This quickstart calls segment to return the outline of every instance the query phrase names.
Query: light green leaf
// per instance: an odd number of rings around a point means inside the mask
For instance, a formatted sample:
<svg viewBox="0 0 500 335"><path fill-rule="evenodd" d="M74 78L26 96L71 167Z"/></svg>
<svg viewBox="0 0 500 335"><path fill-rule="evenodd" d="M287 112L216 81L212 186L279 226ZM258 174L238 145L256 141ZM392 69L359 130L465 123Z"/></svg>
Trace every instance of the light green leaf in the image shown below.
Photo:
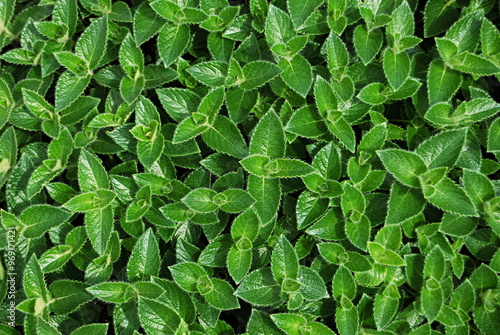
<svg viewBox="0 0 500 335"><path fill-rule="evenodd" d="M385 75L391 86L394 90L398 90L405 82L408 79L410 71L410 59L407 53L403 51L398 53L390 49L386 49L383 56L383 66Z"/></svg>
<svg viewBox="0 0 500 335"><path fill-rule="evenodd" d="M236 296L256 306L269 306L280 302L280 285L274 280L270 267L265 267L254 271L245 277L235 292Z"/></svg>
<svg viewBox="0 0 500 335"><path fill-rule="evenodd" d="M295 279L298 277L299 269L298 257L297 256L295 250L291 244L285 236L281 235L276 246L275 246L272 254L271 263L271 267L273 275L275 279L280 284L285 278L290 279Z"/></svg>
<svg viewBox="0 0 500 335"><path fill-rule="evenodd" d="M326 133L327 131L324 121L313 106L304 106L293 113L287 124L285 128L286 131L303 137L312 138L320 136Z"/></svg>
<svg viewBox="0 0 500 335"><path fill-rule="evenodd" d="M383 40L383 32L379 29L369 30L363 25L358 25L354 31L353 41L356 52L361 59L364 65L369 64L376 56L379 52L382 46Z"/></svg>
<svg viewBox="0 0 500 335"><path fill-rule="evenodd" d="M169 267L175 282L179 287L188 292L195 293L199 292L197 286L199 279L207 275L206 271L199 265L195 263L187 262L182 262Z"/></svg>
<svg viewBox="0 0 500 335"><path fill-rule="evenodd" d="M489 152L493 152L495 153L500 152L500 118L497 118L496 120L491 123L488 133L487 149Z"/></svg>
<svg viewBox="0 0 500 335"><path fill-rule="evenodd" d="M415 216L422 212L426 204L426 202L420 191L414 188L410 188L402 185L397 182L394 182L391 189L388 206L388 212L385 221L387 225L399 224L410 218Z"/></svg>
<svg viewBox="0 0 500 335"><path fill-rule="evenodd" d="M129 300L137 297L138 293L131 284L124 282L107 282L99 284L87 288L86 290L94 296L99 299L111 303L116 303L114 304L123 303L129 301Z"/></svg>
<svg viewBox="0 0 500 335"><path fill-rule="evenodd" d="M389 149L385 150L381 150L376 152L389 172L392 174L403 184L410 187L419 187L420 185L418 176L426 171L427 169L423 160L417 155L411 152L399 149Z"/></svg>
<svg viewBox="0 0 500 335"><path fill-rule="evenodd" d="M435 60L430 63L427 78L427 83L429 102L432 105L436 103L449 101L456 93L462 82L462 77L460 73L451 69L441 60Z"/></svg>
<svg viewBox="0 0 500 335"><path fill-rule="evenodd" d="M462 188L456 185L452 180L447 177L445 177L435 185L424 185L424 196L431 204L448 212L461 215L472 216L477 216L477 213L473 205Z"/></svg>
<svg viewBox="0 0 500 335"><path fill-rule="evenodd" d="M78 162L78 178L80 189L84 192L92 192L98 189L109 189L110 185L108 177L105 169L102 164L102 161L94 154L90 152L86 149L81 149L81 150Z"/></svg>
<svg viewBox="0 0 500 335"><path fill-rule="evenodd" d="M228 64L223 62L215 61L209 61L207 62L199 63L190 67L185 70L197 80L206 85L210 87L216 87L224 85L228 70Z"/></svg>
<svg viewBox="0 0 500 335"><path fill-rule="evenodd" d="M217 204L214 202L214 198L218 193L210 189L203 188L199 188L193 190L182 199L183 203L184 203L190 208L195 211L203 213L208 213L214 211L218 208Z"/></svg>
<svg viewBox="0 0 500 335"><path fill-rule="evenodd" d="M104 16L92 22L82 34L78 40L75 47L75 54L88 62L90 70L94 70L98 66L101 59L104 56L105 52L108 30L108 26L107 17Z"/></svg>
<svg viewBox="0 0 500 335"><path fill-rule="evenodd" d="M129 281L134 282L138 281L149 280L153 276L157 276L160 270L161 262L158 241L152 230L148 229L137 241L131 254L129 260L127 267L127 274Z"/></svg>
<svg viewBox="0 0 500 335"><path fill-rule="evenodd" d="M94 248L98 253L102 255L105 251L113 229L114 218L113 215L113 210L112 206L108 206L103 209L99 209L88 211L85 215L85 225L88 236Z"/></svg>
<svg viewBox="0 0 500 335"><path fill-rule="evenodd" d="M153 335L172 335L177 334L177 330L181 322L179 315L172 309L162 302L148 298L140 297L138 305L139 317L142 326L147 333Z"/></svg>
<svg viewBox="0 0 500 335"><path fill-rule="evenodd" d="M257 201L254 205L255 210L261 221L264 224L268 222L274 218L280 205L281 197L281 186L279 179L275 179L255 176L256 175L249 175L247 188L249 193Z"/></svg>
<svg viewBox="0 0 500 335"><path fill-rule="evenodd" d="M279 66L283 71L281 75L286 84L290 86L291 88L302 96L305 97L309 91L312 84L312 71L310 63L303 56L299 55L295 55L292 59L288 59L282 58L279 62Z"/></svg>
<svg viewBox="0 0 500 335"><path fill-rule="evenodd" d="M226 117L219 115L215 118L214 123L203 134L203 139L209 146L218 151L235 157L240 159L248 155L248 150L247 146L237 126Z"/></svg>
<svg viewBox="0 0 500 335"><path fill-rule="evenodd" d="M263 85L284 71L275 64L265 61L255 61L245 65L242 70L243 72L243 79L240 85L241 88L245 90L251 90L259 87Z"/></svg>
<svg viewBox="0 0 500 335"><path fill-rule="evenodd" d="M241 307L239 306L238 300L234 294L234 290L228 282L218 278L211 278L212 289L208 292L202 294L208 303L212 306L218 309L225 310L237 309Z"/></svg>
<svg viewBox="0 0 500 335"><path fill-rule="evenodd" d="M20 219L24 225L23 230L23 235L27 238L37 238L43 235L46 231L63 223L71 217L71 213L58 207L45 204L34 205L25 209L20 215Z"/></svg>
<svg viewBox="0 0 500 335"><path fill-rule="evenodd" d="M267 14L267 18L265 22L265 34L268 45L271 47L277 44L286 44L289 40L295 36L293 25L291 18L283 11L277 7L272 4L269 8L269 13Z"/></svg>
<svg viewBox="0 0 500 335"><path fill-rule="evenodd" d="M61 111L70 105L77 100L87 87L90 82L91 76L80 77L75 75L69 71L65 71L59 78L56 87L55 101L56 111Z"/></svg>
<svg viewBox="0 0 500 335"><path fill-rule="evenodd" d="M170 66L173 63L183 54L185 50L188 46L190 42L190 30L188 25L177 25L166 22L163 26L158 37L158 50L161 58L163 62L166 67ZM145 31L141 28L141 32ZM137 41L139 45L141 41Z"/></svg>

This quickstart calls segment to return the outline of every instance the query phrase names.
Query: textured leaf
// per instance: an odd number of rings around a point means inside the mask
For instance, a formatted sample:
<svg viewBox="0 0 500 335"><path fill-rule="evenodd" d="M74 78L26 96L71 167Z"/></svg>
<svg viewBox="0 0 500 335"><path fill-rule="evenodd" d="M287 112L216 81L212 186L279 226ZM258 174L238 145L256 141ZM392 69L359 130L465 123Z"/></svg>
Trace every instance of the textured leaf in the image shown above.
<svg viewBox="0 0 500 335"><path fill-rule="evenodd" d="M398 149L389 149L385 150L379 151L377 153L387 170L392 174L403 184L409 187L420 187L418 176L426 171L426 167L424 161L416 154L406 151Z"/></svg>
<svg viewBox="0 0 500 335"><path fill-rule="evenodd" d="M139 318L142 326L148 334L176 334L177 329L181 321L178 314L164 303L156 300L141 297L139 300Z"/></svg>
<svg viewBox="0 0 500 335"><path fill-rule="evenodd" d="M281 75L284 81L295 91L305 98L312 84L312 72L310 63L306 59L300 55L295 55L292 59L288 60L284 58L280 60L279 65L283 71Z"/></svg>
<svg viewBox="0 0 500 335"><path fill-rule="evenodd" d="M149 279L152 276L157 276L160 270L161 259L160 258L158 242L151 229L148 229L137 241L131 254L127 268L128 279L132 282Z"/></svg>
<svg viewBox="0 0 500 335"><path fill-rule="evenodd" d="M158 36L158 51L165 66L169 66L184 53L185 49L189 44L190 38L190 31L188 25L176 25L168 23L165 23ZM136 35L137 44L141 44L142 40L138 40ZM155 22L155 20L149 22L152 27ZM146 31L141 27L141 32ZM148 15L156 15L152 13Z"/></svg>
<svg viewBox="0 0 500 335"><path fill-rule="evenodd" d="M236 296L252 304L259 306L268 306L276 303L280 301L280 286L274 279L270 267L266 267L254 271L247 275L241 283L235 293Z"/></svg>
<svg viewBox="0 0 500 335"><path fill-rule="evenodd" d="M104 54L108 31L108 23L106 17L102 17L102 18L95 20L82 34L76 44L75 49L75 54L88 62L89 68L92 70L96 68Z"/></svg>

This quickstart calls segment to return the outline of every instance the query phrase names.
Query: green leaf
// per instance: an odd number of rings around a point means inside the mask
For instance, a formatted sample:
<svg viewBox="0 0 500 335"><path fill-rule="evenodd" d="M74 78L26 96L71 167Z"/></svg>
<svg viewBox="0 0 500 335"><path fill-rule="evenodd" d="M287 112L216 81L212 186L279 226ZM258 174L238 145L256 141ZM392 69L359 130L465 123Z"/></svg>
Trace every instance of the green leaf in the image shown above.
<svg viewBox="0 0 500 335"><path fill-rule="evenodd" d="M182 122L178 124L173 137L173 143L176 144L184 142L189 140L195 137L204 132L209 128L209 124L202 124L200 125L196 123L192 117L183 120Z"/></svg>
<svg viewBox="0 0 500 335"><path fill-rule="evenodd" d="M373 105L379 105L385 102L388 99L385 95L385 86L380 83L371 83L363 88L359 93L357 97L362 101L368 104Z"/></svg>
<svg viewBox="0 0 500 335"><path fill-rule="evenodd" d="M127 267L127 275L129 280L133 282L145 280L149 280L151 276L157 276L160 270L161 261L158 241L152 230L148 229L137 241L130 257Z"/></svg>
<svg viewBox="0 0 500 335"><path fill-rule="evenodd" d="M71 213L60 208L44 204L39 205L34 205L25 209L21 214L20 218L23 224L23 235L27 238L36 238L40 237L51 228L61 225L63 223L71 217Z"/></svg>
<svg viewBox="0 0 500 335"><path fill-rule="evenodd" d="M210 87L216 87L224 85L228 70L228 64L223 62L215 61L208 61L210 62L205 62L194 65L185 70L197 80L206 85Z"/></svg>
<svg viewBox="0 0 500 335"><path fill-rule="evenodd" d="M214 197L218 194L214 191L209 189L202 188L198 188L200 189L195 189L190 192L185 196L182 200L188 207L195 211L203 213L208 213L214 211L219 207L214 201Z"/></svg>
<svg viewBox="0 0 500 335"><path fill-rule="evenodd" d="M51 335L61 335L61 333L55 328L47 322L40 318L37 318L36 323L36 327L37 333Z"/></svg>
<svg viewBox="0 0 500 335"><path fill-rule="evenodd" d="M249 193L256 201L254 205L255 210L262 223L266 223L274 218L280 205L281 197L281 185L279 179L275 179L253 176L255 175L249 175L247 188Z"/></svg>
<svg viewBox="0 0 500 335"><path fill-rule="evenodd" d="M113 214L113 210L112 206L108 206L103 209L99 209L88 211L85 215L85 225L88 236L94 248L99 254L103 254L105 251L112 232L114 220Z"/></svg>
<svg viewBox="0 0 500 335"><path fill-rule="evenodd" d="M141 50L136 44L132 36L129 33L125 38L122 45L120 49L119 56L120 64L130 79L134 79L137 75L137 73L143 73L144 67L144 57Z"/></svg>
<svg viewBox="0 0 500 335"><path fill-rule="evenodd" d="M436 103L449 101L456 93L460 86L462 81L462 77L460 73L451 69L441 60L435 60L430 63L427 78L427 84L429 99L429 103L432 105Z"/></svg>
<svg viewBox="0 0 500 335"><path fill-rule="evenodd" d="M93 299L93 296L85 289L89 287L89 285L82 282L63 279L55 281L50 284L50 290L54 296L55 301L51 303L51 307L56 314L63 315L73 312L76 309L81 305Z"/></svg>
<svg viewBox="0 0 500 335"><path fill-rule="evenodd" d="M431 204L448 212L461 215L472 216L477 216L477 213L473 205L462 188L456 185L451 179L445 177L435 185L424 185L424 196Z"/></svg>
<svg viewBox="0 0 500 335"><path fill-rule="evenodd" d="M326 199L306 190L307 191L302 192L297 201L296 209L297 221L297 228L302 230L318 219L325 213L328 208L328 199Z"/></svg>
<svg viewBox="0 0 500 335"><path fill-rule="evenodd" d="M495 153L500 151L500 145L498 144L500 141L500 118L497 119L491 123L488 133L487 149L489 152L493 152Z"/></svg>
<svg viewBox="0 0 500 335"><path fill-rule="evenodd" d="M55 101L56 111L61 111L72 104L84 91L87 87L90 82L91 76L80 77L75 75L69 71L65 71L59 78L56 87L56 97Z"/></svg>
<svg viewBox="0 0 500 335"><path fill-rule="evenodd" d="M313 301L323 299L329 297L326 286L323 280L319 274L314 270L300 265L299 274L297 280L301 285L299 290L302 295L306 300Z"/></svg>
<svg viewBox="0 0 500 335"><path fill-rule="evenodd" d="M271 267L273 275L276 281L280 283L285 279L295 279L298 277L299 269L298 257L297 256L295 250L289 241L282 235L281 235L276 246L275 246L272 254Z"/></svg>
<svg viewBox="0 0 500 335"><path fill-rule="evenodd" d="M485 57L492 56L496 54L500 53L499 42L500 44L500 33L497 27L493 24L487 19L483 17L481 28L481 47L482 53Z"/></svg>
<svg viewBox="0 0 500 335"><path fill-rule="evenodd" d="M439 0L431 0L426 3L424 11L424 37L431 37L439 34L447 30L454 22L458 17L458 11L454 6L450 6L443 2Z"/></svg>
<svg viewBox="0 0 500 335"><path fill-rule="evenodd" d="M123 77L120 83L120 92L125 101L131 104L137 99L144 88L145 82L144 76L141 75L136 78L132 79L127 77Z"/></svg>
<svg viewBox="0 0 500 335"><path fill-rule="evenodd" d="M370 237L370 230L371 226L370 221L366 215L360 215L358 220L359 221L355 222L350 219L346 220L345 225L345 231L346 235L352 244L364 251L366 251L368 241ZM352 217L356 217L357 219L358 213L350 216Z"/></svg>
<svg viewBox="0 0 500 335"><path fill-rule="evenodd" d="M374 319L378 329L384 329L392 320L398 312L399 302L400 295L397 288L394 284L390 284L381 292L375 296L374 305Z"/></svg>
<svg viewBox="0 0 500 335"><path fill-rule="evenodd" d="M464 189L467 195L475 207L479 212L483 211L485 203L495 197L494 187L489 179L484 175L478 172L472 171L473 170L463 169L463 181Z"/></svg>
<svg viewBox="0 0 500 335"><path fill-rule="evenodd" d="M396 179L406 186L411 187L419 187L420 185L418 176L427 170L425 163L419 156L411 152L399 149L387 149L385 150L376 151L379 157L386 168Z"/></svg>
<svg viewBox="0 0 500 335"><path fill-rule="evenodd" d="M228 282L221 279L215 278L211 278L212 289L208 292L202 294L208 303L212 306L219 309L224 310L238 309L240 306L236 297L234 294L234 290Z"/></svg>
<svg viewBox="0 0 500 335"><path fill-rule="evenodd" d="M133 27L135 39L137 44L140 45L147 41L159 32L163 26L166 21L159 15L150 7L149 3L144 3L140 5L135 13L133 21Z"/></svg>
<svg viewBox="0 0 500 335"><path fill-rule="evenodd" d="M71 199L62 206L74 212L85 212L96 209L100 209L104 208L110 204L114 199L116 195L114 192L107 190L99 190L95 192L89 192L81 194Z"/></svg>
<svg viewBox="0 0 500 335"><path fill-rule="evenodd" d="M108 23L106 17L98 19L91 23L88 27L82 34L78 40L75 47L75 54L88 62L90 70L94 70L98 65L105 52L108 30Z"/></svg>
<svg viewBox="0 0 500 335"><path fill-rule="evenodd" d="M240 88L236 87L234 88L230 88L226 93L226 106L228 110L229 118L236 124L240 123L245 120L249 112L250 112L257 102L258 95L257 91L253 90L244 90Z"/></svg>
<svg viewBox="0 0 500 335"><path fill-rule="evenodd" d="M252 155L262 155L271 158L284 158L286 145L285 136L281 122L274 110L270 110L266 114L259 122L254 131L250 144L249 153Z"/></svg>
<svg viewBox="0 0 500 335"><path fill-rule="evenodd" d="M401 52L397 53L390 49L386 49L383 56L383 67L385 75L391 86L394 90L398 90L404 83L408 79L410 71L410 58L406 52Z"/></svg>
<svg viewBox="0 0 500 335"><path fill-rule="evenodd" d="M268 313L263 312L256 309L252 309L251 315L247 325L247 329L246 329L248 333L259 333L273 335L282 335L283 333L275 324Z"/></svg>
<svg viewBox="0 0 500 335"><path fill-rule="evenodd" d="M297 30L301 26L317 7L321 5L324 2L320 0L310 0L304 3L298 3L294 1L287 1L288 9L291 15L291 18L294 26Z"/></svg>
<svg viewBox="0 0 500 335"><path fill-rule="evenodd" d="M432 278L427 280L421 292L421 301L422 307L424 314L428 320L430 322L434 321L438 314L440 310L443 303L443 293L442 289L439 284L435 279Z"/></svg>
<svg viewBox="0 0 500 335"><path fill-rule="evenodd" d="M309 91L312 84L312 72L310 63L301 55L295 55L292 59L288 59L282 58L279 62L279 67L284 71L280 74L286 84L290 86L291 88L302 96L305 97Z"/></svg>
<svg viewBox="0 0 500 335"><path fill-rule="evenodd" d="M267 14L267 18L265 22L265 34L267 42L270 47L279 44L286 44L289 40L295 36L293 25L291 18L283 11L277 7L272 4L269 8L269 13Z"/></svg>
<svg viewBox="0 0 500 335"><path fill-rule="evenodd" d="M203 134L203 140L211 147L218 151L240 159L244 157L248 154L248 150L247 145L236 125L230 121L226 116L218 115L215 119L214 123Z"/></svg>
<svg viewBox="0 0 500 335"><path fill-rule="evenodd" d="M148 298L140 297L138 305L139 317L142 326L147 333L152 335L169 334L173 335L177 333L177 330L181 322L179 315L172 309L162 302Z"/></svg>
<svg viewBox="0 0 500 335"><path fill-rule="evenodd" d="M78 177L80 189L84 192L92 192L98 189L108 189L110 186L108 177L105 169L102 164L102 162L96 155L91 153L86 149L81 149L81 150L78 162Z"/></svg>
<svg viewBox="0 0 500 335"><path fill-rule="evenodd" d="M126 302L132 299L137 297L137 293L132 285L128 283L122 282L106 282L104 283L98 284L87 288L86 290L94 296L99 299L108 302L117 304Z"/></svg>
<svg viewBox="0 0 500 335"><path fill-rule="evenodd" d="M265 267L254 271L247 275L238 287L235 293L236 296L256 306L269 306L280 302L280 285L274 280L270 267Z"/></svg>
<svg viewBox="0 0 500 335"><path fill-rule="evenodd" d="M299 315L288 313L278 313L271 315L271 318L276 325L287 334L294 335L298 335L302 333L300 330L302 328L306 325L307 319Z"/></svg>
<svg viewBox="0 0 500 335"><path fill-rule="evenodd" d="M239 84L242 89L247 90L251 90L259 87L263 85L284 71L275 64L265 61L255 61L245 65L242 70L243 72L243 78L241 83Z"/></svg>
<svg viewBox="0 0 500 335"><path fill-rule="evenodd" d="M328 117L330 122L326 123L328 130L339 139L342 144L350 151L353 152L355 151L356 141L354 132L349 124L341 114L341 112L333 112L335 113L330 113Z"/></svg>
<svg viewBox="0 0 500 335"><path fill-rule="evenodd" d="M337 270L334 276L332 284L333 285L332 290L333 296L339 303L343 296L351 300L354 299L356 292L356 284L354 278L349 270L343 266L340 266Z"/></svg>
<svg viewBox="0 0 500 335"><path fill-rule="evenodd" d="M158 44L159 46L158 50L161 58L163 62L166 67L170 66L173 63L183 54L190 42L190 30L188 25L175 25L167 22L163 26L158 37Z"/></svg>
<svg viewBox="0 0 500 335"><path fill-rule="evenodd" d="M451 168L453 167L461 152L464 145L467 128L463 128L461 129L453 130L441 132L437 135L429 138L416 149L416 153L422 158L428 167L430 169L438 167L446 167Z"/></svg>
<svg viewBox="0 0 500 335"><path fill-rule="evenodd" d="M156 91L162 105L167 112L169 116L176 121L179 122L187 118L191 115L189 111L196 111L201 100L198 94L190 90L170 87L168 88L163 88Z"/></svg>
<svg viewBox="0 0 500 335"><path fill-rule="evenodd" d="M28 298L41 298L44 303L48 302L50 295L45 282L44 276L42 272L37 258L34 253L29 259L24 270L23 283L24 292Z"/></svg>
<svg viewBox="0 0 500 335"><path fill-rule="evenodd" d="M84 77L88 75L90 71L88 61L70 52L62 51L54 54L58 62L65 67L74 74L80 77Z"/></svg>
<svg viewBox="0 0 500 335"><path fill-rule="evenodd" d="M227 268L229 273L231 277L236 283L240 283L241 281L247 274L250 269L252 260L252 250L247 248L251 247L251 243L249 239L244 237L237 242L238 246L233 246L229 251L227 258Z"/></svg>
<svg viewBox="0 0 500 335"><path fill-rule="evenodd" d="M293 113L285 128L286 131L303 137L312 138L320 136L326 133L327 129L323 120L316 110L313 106L304 106Z"/></svg>
<svg viewBox="0 0 500 335"><path fill-rule="evenodd" d="M72 251L73 251L72 247L65 245L58 245L48 250L43 254L39 260L40 266L43 272L46 273L53 272L65 265L69 260L72 256Z"/></svg>
<svg viewBox="0 0 500 335"><path fill-rule="evenodd" d="M199 265L195 263L185 262L183 263L179 263L169 267L172 274L174 280L179 287L188 292L197 293L198 291L197 285L200 278L207 276L206 271Z"/></svg>
<svg viewBox="0 0 500 335"><path fill-rule="evenodd" d="M398 224L417 215L422 212L426 204L426 202L420 191L414 188L410 188L402 185L397 182L394 182L391 189L388 205L388 212L385 220L386 224L392 225Z"/></svg>
<svg viewBox="0 0 500 335"><path fill-rule="evenodd" d="M108 324L91 324L87 325L84 325L78 328L71 333L71 335L82 335L87 334L90 332L97 335L106 335L108 331Z"/></svg>
<svg viewBox="0 0 500 335"><path fill-rule="evenodd" d="M358 25L354 31L353 41L356 52L361 59L364 65L369 64L376 56L379 52L382 46L383 40L383 36L382 31L378 29L372 30L367 30L364 25Z"/></svg>
<svg viewBox="0 0 500 335"><path fill-rule="evenodd" d="M386 248L379 243L370 241L368 244L368 249L370 254L374 259L377 263L385 265L396 266L405 266L405 260L395 252Z"/></svg>
<svg viewBox="0 0 500 335"><path fill-rule="evenodd" d="M349 60L349 55L346 47L342 40L335 34L330 34L325 42L327 54L327 60L329 69L334 71L334 77L341 79L348 64Z"/></svg>
<svg viewBox="0 0 500 335"><path fill-rule="evenodd" d="M235 189L230 189L225 191L214 197L214 202L219 205L221 209L227 212L232 213L236 213L243 212L254 204L256 200L247 192L243 190ZM220 199L220 203L218 203L218 199Z"/></svg>
<svg viewBox="0 0 500 335"><path fill-rule="evenodd" d="M14 127L8 127L0 137L0 187L6 181L10 171L14 166L17 160L17 141L14 129Z"/></svg>

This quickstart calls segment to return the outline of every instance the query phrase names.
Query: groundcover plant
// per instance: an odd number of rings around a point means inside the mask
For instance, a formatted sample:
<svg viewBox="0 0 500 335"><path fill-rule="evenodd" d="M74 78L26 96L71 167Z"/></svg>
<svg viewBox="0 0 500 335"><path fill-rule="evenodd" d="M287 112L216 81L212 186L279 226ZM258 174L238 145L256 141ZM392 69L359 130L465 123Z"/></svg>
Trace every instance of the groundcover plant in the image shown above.
<svg viewBox="0 0 500 335"><path fill-rule="evenodd" d="M264 1L186 0L122 1L100 0L0 0L0 278L0 335L211 334L343 334L498 334L500 330L500 183L498 179L500 147L500 31L500 6L497 0L366 0L284 0Z"/></svg>

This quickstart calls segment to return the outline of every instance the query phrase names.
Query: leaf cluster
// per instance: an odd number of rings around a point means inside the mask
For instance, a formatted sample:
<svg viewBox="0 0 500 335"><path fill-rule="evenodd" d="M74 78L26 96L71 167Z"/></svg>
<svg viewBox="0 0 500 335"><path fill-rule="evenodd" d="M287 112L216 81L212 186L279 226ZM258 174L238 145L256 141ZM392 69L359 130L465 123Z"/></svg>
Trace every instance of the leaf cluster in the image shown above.
<svg viewBox="0 0 500 335"><path fill-rule="evenodd" d="M0 309L0 334L74 335L257 334L319 335L390 334L497 334L500 327L500 117L500 6L493 0L454 1L254 0L237 2L222 0L52 0L30 1L0 0Z"/></svg>

